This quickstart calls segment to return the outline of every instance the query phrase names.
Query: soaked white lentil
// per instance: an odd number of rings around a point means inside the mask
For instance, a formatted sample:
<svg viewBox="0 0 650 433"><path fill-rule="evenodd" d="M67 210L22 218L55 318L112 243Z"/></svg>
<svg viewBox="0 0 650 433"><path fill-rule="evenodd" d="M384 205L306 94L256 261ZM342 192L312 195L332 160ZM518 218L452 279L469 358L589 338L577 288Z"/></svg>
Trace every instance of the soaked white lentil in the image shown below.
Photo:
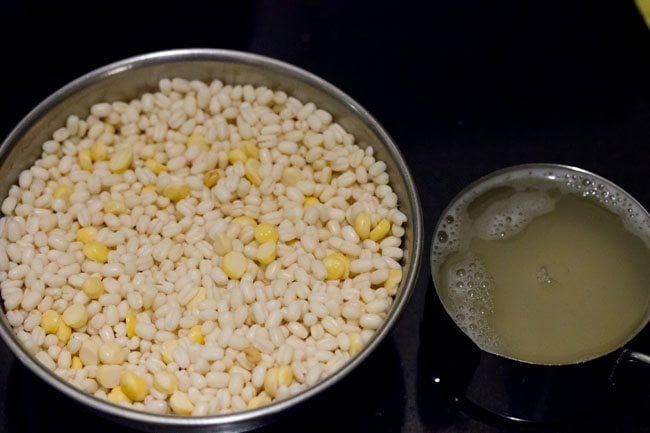
<svg viewBox="0 0 650 433"><path fill-rule="evenodd" d="M149 412L188 415L221 414L258 407L301 392L340 368L364 346L384 320L400 283L405 214L398 210L384 162L375 159L372 147L362 149L327 111L270 88L162 78L158 90L127 102L103 102L93 105L86 119L71 116L43 145L42 155L31 168L23 171L2 204L0 224L0 291L8 320L22 343L43 365L82 390L118 404Z"/></svg>

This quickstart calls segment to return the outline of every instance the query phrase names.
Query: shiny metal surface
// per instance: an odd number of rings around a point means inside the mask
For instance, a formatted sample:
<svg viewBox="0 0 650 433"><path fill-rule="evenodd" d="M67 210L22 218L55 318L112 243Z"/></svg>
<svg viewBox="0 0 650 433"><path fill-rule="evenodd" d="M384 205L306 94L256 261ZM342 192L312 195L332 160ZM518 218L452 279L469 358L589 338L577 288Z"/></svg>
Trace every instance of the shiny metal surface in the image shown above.
<svg viewBox="0 0 650 433"><path fill-rule="evenodd" d="M578 167L560 164L544 163L530 163L506 167L483 176L468 185L453 198L441 214L433 232L429 261L434 287L436 278L434 268L434 246L436 242L436 235L439 231L446 215L462 199L467 195L474 193L478 196L496 185L503 183L504 179L508 179L508 175L524 172L528 170L533 171L547 170L551 172L556 169L577 176L581 176L603 184L612 196L616 195L627 199L629 203L636 205L641 214L636 217L636 222L642 227L646 233L650 233L650 213L631 195L613 182L599 175ZM585 359L574 364L580 364L616 351L623 347L644 329L650 321L650 310L647 311L645 319L634 332L629 335L626 341L619 346L612 349L595 357ZM523 359L518 359L495 351L491 354L528 364L537 364ZM637 360L647 362L650 358L646 354L638 353ZM457 324L452 313L444 302L441 302L450 318ZM554 366L554 364L538 364ZM573 364L556 364L558 365L573 365ZM436 287L436 296L439 291ZM495 179L499 181L492 184ZM517 178L524 178L523 175ZM469 335L463 331L470 339Z"/></svg>
<svg viewBox="0 0 650 433"><path fill-rule="evenodd" d="M418 195L411 175L396 145L373 117L351 98L327 82L301 69L273 59L242 52L211 49L183 49L146 54L117 62L98 69L73 81L50 96L27 115L8 136L0 147L0 168L3 181L0 185L0 199L4 199L10 186L16 182L20 171L30 166L39 156L42 143L59 127L63 125L68 115L87 116L91 105L96 102L130 99L144 92L155 90L159 79L166 77L181 77L208 81L217 78L229 83L263 85L286 92L305 101L312 101L322 108L331 112L336 120L356 137L360 146L372 145L378 157L386 162L391 179L391 185L398 196L400 209L408 216L405 238L404 275L398 294L386 320L363 351L338 371L315 386L293 397L258 409L217 416L185 417L145 413L114 405L78 390L49 371L24 350L11 329L3 312L0 316L0 335L16 356L35 374L68 396L114 420L151 431L182 431L199 430L238 431L255 428L272 420L307 399L334 385L364 360L390 331L409 298L417 277L422 251L422 215Z"/></svg>

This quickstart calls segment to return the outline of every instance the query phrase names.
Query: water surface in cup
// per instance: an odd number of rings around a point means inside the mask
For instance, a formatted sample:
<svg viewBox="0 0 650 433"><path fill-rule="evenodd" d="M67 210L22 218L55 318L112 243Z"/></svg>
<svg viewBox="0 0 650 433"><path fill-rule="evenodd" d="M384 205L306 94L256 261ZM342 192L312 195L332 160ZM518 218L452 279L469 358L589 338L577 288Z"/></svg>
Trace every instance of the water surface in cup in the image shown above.
<svg viewBox="0 0 650 433"><path fill-rule="evenodd" d="M493 177L464 194L444 216L434 240L432 265L436 289L447 311L477 345L485 350L523 361L544 364L567 364L592 359L620 347L645 323L650 297L650 233L647 215L639 205L614 186L598 178L564 169L544 170L522 169Z"/></svg>

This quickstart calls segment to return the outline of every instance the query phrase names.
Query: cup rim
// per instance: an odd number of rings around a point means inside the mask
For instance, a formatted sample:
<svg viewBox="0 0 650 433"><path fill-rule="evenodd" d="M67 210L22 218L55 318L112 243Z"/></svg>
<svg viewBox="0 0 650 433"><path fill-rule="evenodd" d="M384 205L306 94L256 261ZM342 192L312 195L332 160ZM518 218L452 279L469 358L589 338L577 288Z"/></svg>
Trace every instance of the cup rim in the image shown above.
<svg viewBox="0 0 650 433"><path fill-rule="evenodd" d="M471 182L452 198L440 215L432 233L431 246L429 255L430 273L435 294L441 302L446 313L453 322L455 326L460 327L440 297L436 287L433 262L435 238L440 229L442 223L445 216L461 198L481 184L493 178L501 176L511 172L523 171L527 169L559 169L587 176L602 182L623 195L640 209L645 215L646 221L650 221L650 212L633 196L620 186L608 179L591 171L567 164L551 163L524 163L505 167L488 173ZM466 332L461 330L466 337L480 350L505 359L534 366L557 367L577 365L606 357L617 351L622 349L643 330L644 330L650 321L650 308L649 306L644 319L636 330L618 346L608 351L595 356L568 363L546 363L534 362L506 355L479 347Z"/></svg>

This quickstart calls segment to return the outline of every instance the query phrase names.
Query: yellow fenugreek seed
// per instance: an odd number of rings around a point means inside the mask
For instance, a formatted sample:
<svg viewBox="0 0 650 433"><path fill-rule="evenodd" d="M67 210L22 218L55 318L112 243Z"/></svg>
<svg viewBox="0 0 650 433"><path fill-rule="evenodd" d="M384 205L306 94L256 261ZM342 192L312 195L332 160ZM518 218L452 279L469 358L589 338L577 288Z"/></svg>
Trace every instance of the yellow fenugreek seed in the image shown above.
<svg viewBox="0 0 650 433"><path fill-rule="evenodd" d="M349 275L349 261L347 257L340 253L333 253L323 259L323 263L325 266L327 273L327 279L332 280L346 279Z"/></svg>
<svg viewBox="0 0 650 433"><path fill-rule="evenodd" d="M211 188L215 186L218 182L220 178L219 170L217 169L213 169L208 171L204 174L204 177L203 182L206 187Z"/></svg>
<svg viewBox="0 0 650 433"><path fill-rule="evenodd" d="M192 144L191 146L195 146L199 148L201 153L209 152L211 150L211 146L209 143L205 142L203 144L199 143Z"/></svg>
<svg viewBox="0 0 650 433"><path fill-rule="evenodd" d="M132 163L132 158L133 156L131 150L127 149L122 149L116 151L112 154L108 165L111 172L116 173L122 173L129 169Z"/></svg>
<svg viewBox="0 0 650 433"><path fill-rule="evenodd" d="M335 280L340 279L343 277L345 270L345 266L341 261L334 257L328 256L323 259L323 263L325 266L327 273L327 278L331 280Z"/></svg>
<svg viewBox="0 0 650 433"><path fill-rule="evenodd" d="M260 245L257 250L256 254L256 258L259 263L263 265L266 265L272 262L276 258L277 252L277 247L276 242L272 241L268 241Z"/></svg>
<svg viewBox="0 0 650 433"><path fill-rule="evenodd" d="M176 339L172 339L166 341L162 343L161 348L161 356L164 362L168 364L173 362L173 353L180 342Z"/></svg>
<svg viewBox="0 0 650 433"><path fill-rule="evenodd" d="M142 195L151 192L156 192L156 186L154 185L147 185L142 188L141 193Z"/></svg>
<svg viewBox="0 0 650 433"><path fill-rule="evenodd" d="M120 214L126 211L126 207L124 203L124 202L117 200L110 200L106 202L105 202L103 207L103 211L106 213L116 214Z"/></svg>
<svg viewBox="0 0 650 433"><path fill-rule="evenodd" d="M78 162L80 167L84 170L93 172L93 164L91 154L89 149L83 149L79 151L78 158Z"/></svg>
<svg viewBox="0 0 650 433"><path fill-rule="evenodd" d="M82 367L83 369L83 364L79 356L75 356L72 358L71 367L71 368L75 370L80 370Z"/></svg>
<svg viewBox="0 0 650 433"><path fill-rule="evenodd" d="M90 155L94 161L102 161L107 159L108 155L108 148L104 143L100 141L96 141L90 148Z"/></svg>
<svg viewBox="0 0 650 433"><path fill-rule="evenodd" d="M236 162L240 162L244 163L248 158L248 157L243 149L238 148L231 150L228 154L228 160L231 164L235 164Z"/></svg>
<svg viewBox="0 0 650 433"><path fill-rule="evenodd" d="M108 257L109 249L104 243L96 241L92 241L85 244L83 248L83 252L88 259L101 263L105 263L108 261Z"/></svg>
<svg viewBox="0 0 650 433"><path fill-rule="evenodd" d="M166 370L160 370L154 374L153 381L153 387L160 392L168 395L173 393L177 388L178 384L178 380L175 374Z"/></svg>
<svg viewBox="0 0 650 433"><path fill-rule="evenodd" d="M279 369L276 367L268 369L263 382L263 387L266 393L271 397L275 397L277 392L279 379Z"/></svg>
<svg viewBox="0 0 650 433"><path fill-rule="evenodd" d="M237 224L241 227L248 226L255 228L257 225L257 223L253 218L243 215L233 219L233 222Z"/></svg>
<svg viewBox="0 0 650 433"><path fill-rule="evenodd" d="M59 324L58 329L56 333L56 335L60 343L63 345L67 344L71 336L72 330L68 325L61 320Z"/></svg>
<svg viewBox="0 0 650 433"><path fill-rule="evenodd" d="M350 356L354 356L360 352L363 346L363 341L361 337L358 333L351 333L347 335L350 343L349 350Z"/></svg>
<svg viewBox="0 0 650 433"><path fill-rule="evenodd" d="M76 240L86 244L95 240L98 231L95 227L89 226L88 227L84 227L78 230L76 236Z"/></svg>
<svg viewBox="0 0 650 433"><path fill-rule="evenodd" d="M389 234L391 227L390 221L386 219L382 219L373 229L369 234L369 238L376 242L378 242L385 238Z"/></svg>
<svg viewBox="0 0 650 433"><path fill-rule="evenodd" d="M240 252L236 251L232 251L223 256L222 263L222 268L228 277L232 279L240 279L244 274L247 268L247 260L245 256Z"/></svg>
<svg viewBox="0 0 650 433"><path fill-rule="evenodd" d="M60 185L56 187L52 193L52 197L56 199L59 198L63 199L64 201L68 202L71 195L73 191L72 187L68 185Z"/></svg>
<svg viewBox="0 0 650 433"><path fill-rule="evenodd" d="M199 304L204 301L207 297L207 292L205 288L206 287L199 287L199 289L196 295L192 299L186 306L186 308L190 310L193 309L198 308Z"/></svg>
<svg viewBox="0 0 650 433"><path fill-rule="evenodd" d="M208 145L206 140L204 136L202 134L198 133L193 133L193 134L189 136L187 142L187 146L188 148L192 146L199 146L201 149L201 151L206 151L210 150L210 146Z"/></svg>
<svg viewBox="0 0 650 433"><path fill-rule="evenodd" d="M62 315L62 319L64 323L74 329L78 329L84 327L88 320L88 314L86 308L82 305L77 303L73 303L65 309Z"/></svg>
<svg viewBox="0 0 650 433"><path fill-rule="evenodd" d="M151 158L146 160L144 165L156 174L159 174L166 170L166 166Z"/></svg>
<svg viewBox="0 0 650 433"><path fill-rule="evenodd" d="M402 270L400 269L390 269L388 277L384 284L388 294L392 296L396 294L403 275Z"/></svg>
<svg viewBox="0 0 650 433"><path fill-rule="evenodd" d="M191 415L194 407L186 393L177 390L171 395L169 402L171 408L174 413L180 415Z"/></svg>
<svg viewBox="0 0 650 433"><path fill-rule="evenodd" d="M254 185L259 186L262 181L260 174L260 162L256 159L248 159L245 163L245 175L248 180Z"/></svg>
<svg viewBox="0 0 650 433"><path fill-rule="evenodd" d="M282 386L286 386L288 387L292 383L294 375L293 376L293 371L291 367L287 365L284 365L279 368L278 375L278 384Z"/></svg>
<svg viewBox="0 0 650 433"><path fill-rule="evenodd" d="M261 223L255 227L254 236L256 241L260 244L271 241L277 242L279 239L279 233L276 227L268 223Z"/></svg>
<svg viewBox="0 0 650 433"><path fill-rule="evenodd" d="M186 184L170 183L163 189L162 195L168 198L174 202L180 201L188 195L190 191L189 185Z"/></svg>
<svg viewBox="0 0 650 433"><path fill-rule="evenodd" d="M271 403L271 399L268 396L264 395L259 395L250 399L247 405L248 410L249 409L255 409L260 407Z"/></svg>
<svg viewBox="0 0 650 433"><path fill-rule="evenodd" d="M137 320L135 313L133 311L129 311L126 316L125 320L126 328L126 333L128 338L132 338L136 335L135 331Z"/></svg>
<svg viewBox="0 0 650 433"><path fill-rule="evenodd" d="M114 388L108 393L107 398L110 402L116 404L125 403L129 403L131 402L129 398L125 394L120 386L118 386Z"/></svg>
<svg viewBox="0 0 650 433"><path fill-rule="evenodd" d="M260 350L253 346L246 347L243 351L247 360L253 364L258 364L262 359Z"/></svg>
<svg viewBox="0 0 650 433"><path fill-rule="evenodd" d="M338 259L343 263L345 267L344 278L348 278L350 270L350 262L349 258L345 255L339 252L337 252L330 255Z"/></svg>
<svg viewBox="0 0 650 433"><path fill-rule="evenodd" d="M44 312L41 317L40 326L44 330L46 334L55 334L59 328L60 318L59 314L55 311L50 309Z"/></svg>
<svg viewBox="0 0 650 433"><path fill-rule="evenodd" d="M364 212L360 212L355 218L354 223L354 228L361 240L367 239L370 235L371 229L371 219L369 214Z"/></svg>
<svg viewBox="0 0 650 433"><path fill-rule="evenodd" d="M251 140L243 140L239 142L239 147L245 152L248 157L252 158L259 159L259 150L255 142Z"/></svg>
<svg viewBox="0 0 650 433"><path fill-rule="evenodd" d="M304 198L303 205L305 207L311 206L313 205L320 204L320 202L318 199L318 198L311 196L307 196Z"/></svg>
<svg viewBox="0 0 650 433"><path fill-rule="evenodd" d="M188 339L193 342L197 344L201 344L201 345L205 343L204 337L201 331L201 327L200 325L196 325L191 328L190 329L188 333Z"/></svg>
<svg viewBox="0 0 650 433"><path fill-rule="evenodd" d="M126 371L121 374L120 381L120 386L125 395L132 401L143 401L147 394L147 385L144 379L137 374L131 371Z"/></svg>
<svg viewBox="0 0 650 433"><path fill-rule="evenodd" d="M85 294L91 299L97 299L103 294L104 290L103 284L101 279L97 277L89 277L82 283L82 289Z"/></svg>

